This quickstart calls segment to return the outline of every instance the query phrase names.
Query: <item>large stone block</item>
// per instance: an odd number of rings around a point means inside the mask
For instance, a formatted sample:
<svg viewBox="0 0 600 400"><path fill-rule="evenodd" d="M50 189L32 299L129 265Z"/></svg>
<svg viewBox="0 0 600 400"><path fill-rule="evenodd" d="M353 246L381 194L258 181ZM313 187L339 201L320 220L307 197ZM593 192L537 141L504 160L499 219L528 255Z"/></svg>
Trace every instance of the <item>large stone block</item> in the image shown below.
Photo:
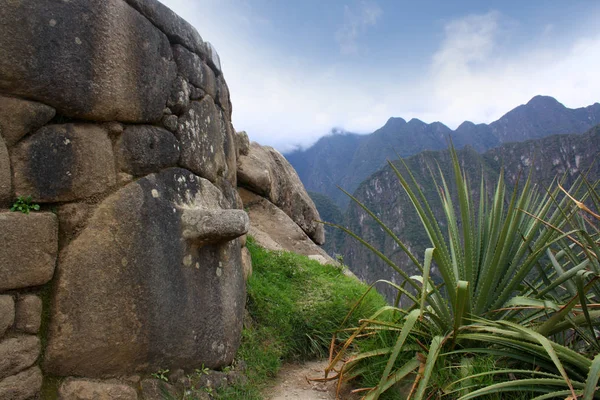
<svg viewBox="0 0 600 400"><path fill-rule="evenodd" d="M128 126L120 138L117 146L120 164L122 170L135 176L142 176L169 167L176 166L179 158L180 152L179 143L172 133L164 129L158 127L141 125Z"/></svg>
<svg viewBox="0 0 600 400"><path fill-rule="evenodd" d="M179 73L189 81L193 85L201 89L207 94L216 99L217 95L217 83L215 74L211 68L197 55L189 51L182 46L176 45L173 49L174 58L177 64Z"/></svg>
<svg viewBox="0 0 600 400"><path fill-rule="evenodd" d="M55 109L44 104L11 97L0 96L0 136L3 136L8 147L11 147L27 134L40 128L54 117L55 113Z"/></svg>
<svg viewBox="0 0 600 400"><path fill-rule="evenodd" d="M170 44L166 36L148 20L122 0L86 1L52 1L23 0L5 2L0 9L0 65L0 91L42 102L55 108L59 114L71 117L107 121L117 120L127 122L152 122L160 120L176 71Z"/></svg>
<svg viewBox="0 0 600 400"><path fill-rule="evenodd" d="M137 400L138 396L136 390L130 386L125 384L113 382L102 382L90 380L69 378L62 383L59 389L59 400Z"/></svg>
<svg viewBox="0 0 600 400"><path fill-rule="evenodd" d="M39 356L41 348L40 341L38 336L20 336L6 339L0 342L0 379L16 374L28 368L33 365Z"/></svg>
<svg viewBox="0 0 600 400"><path fill-rule="evenodd" d="M12 296L6 295L2 295L0 298L0 339L7 330L13 325L15 318L15 304Z"/></svg>
<svg viewBox="0 0 600 400"><path fill-rule="evenodd" d="M40 328L42 311L42 302L41 298L35 295L24 295L19 297L16 305L15 328L22 332L33 334L37 334Z"/></svg>
<svg viewBox="0 0 600 400"><path fill-rule="evenodd" d="M10 159L8 151L3 139L0 134L0 208L4 205L8 205L12 197L12 185L11 170Z"/></svg>
<svg viewBox="0 0 600 400"><path fill-rule="evenodd" d="M221 227L212 231L215 236L209 244L201 239L202 231L196 236L185 231L196 224L190 214L226 220L237 212L214 185L184 169L170 168L132 182L104 200L90 218L85 228L61 252L51 313L45 369L50 373L62 376L72 375L97 377L155 371L161 368L192 369L202 365L213 368L225 365L232 361L239 344L245 300L245 288L238 239L232 240L232 232L243 233L237 222L228 228ZM218 226L217 221L208 222L210 226Z"/></svg>
<svg viewBox="0 0 600 400"><path fill-rule="evenodd" d="M35 366L24 371L12 376L10 376L0 381L0 399L7 400L28 400L37 398L36 396L41 390L43 378L40 368Z"/></svg>
<svg viewBox="0 0 600 400"><path fill-rule="evenodd" d="M0 259L0 291L41 285L46 283L53 277L58 248L58 236L57 217L51 213L35 213L25 214L13 212L0 213Z"/></svg>
<svg viewBox="0 0 600 400"><path fill-rule="evenodd" d="M193 101L185 113L178 120L177 136L181 145L180 165L203 177L215 183L218 177L227 175L229 171L228 162L230 144L234 142L229 133L221 111L215 105L212 99L207 96L201 102Z"/></svg>
<svg viewBox="0 0 600 400"><path fill-rule="evenodd" d="M105 130L94 124L66 124L62 125L47 125L14 147L11 155L13 174L13 179L16 195L31 196L38 202L49 202L70 201L87 197L104 192L116 183L115 161L113 155L112 144Z"/></svg>
<svg viewBox="0 0 600 400"><path fill-rule="evenodd" d="M295 170L289 163L278 151L271 147L265 146L252 142L248 154L239 156L237 172L238 185L246 188L265 197L282 210L295 222L299 225L306 234L317 244L323 244L325 240L323 224L318 223L320 217L316 207L306 191Z"/></svg>
<svg viewBox="0 0 600 400"><path fill-rule="evenodd" d="M200 35L194 27L166 6L157 0L125 0L132 6L159 28L169 39L172 43L182 45L188 49L198 54L202 54L206 48Z"/></svg>

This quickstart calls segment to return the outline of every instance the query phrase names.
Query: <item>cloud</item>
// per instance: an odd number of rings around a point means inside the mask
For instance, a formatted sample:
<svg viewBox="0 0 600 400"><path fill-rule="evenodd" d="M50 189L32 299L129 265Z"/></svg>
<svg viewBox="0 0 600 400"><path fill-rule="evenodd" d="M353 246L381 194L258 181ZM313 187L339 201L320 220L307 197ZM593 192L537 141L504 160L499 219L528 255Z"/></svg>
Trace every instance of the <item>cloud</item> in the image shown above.
<svg viewBox="0 0 600 400"><path fill-rule="evenodd" d="M227 0L194 1L178 0L164 1L197 27L203 38L213 43L218 50L233 102L233 122L236 129L246 130L252 140L286 151L298 145L309 146L334 127L357 133L372 132L385 124L389 117L418 118L426 122L440 121L455 129L464 120L489 123L538 94L552 95L569 107L580 107L597 102L600 85L597 68L600 63L600 33L599 29L587 31L565 31L555 26L550 33L543 25L529 29L527 37L517 35L521 26L509 17L494 11L476 15L468 15L448 21L440 28L438 45L412 75L407 77L385 68L390 61L373 60L362 64L359 73L350 68L346 58L325 62L322 57L290 45L283 49L265 41L256 32L258 23L242 21L259 21L264 17L247 2ZM381 23L378 11L366 20ZM411 58L410 49L403 49L402 57ZM363 2L352 13L359 16ZM597 26L582 20L580 26ZM392 42L389 51L398 52Z"/></svg>
<svg viewBox="0 0 600 400"><path fill-rule="evenodd" d="M374 2L363 1L351 7L347 5L344 6L344 19L343 23L335 33L335 40L339 45L341 54L346 55L356 55L359 51L358 40L361 35L365 33L368 28L375 25L382 14L381 8Z"/></svg>
<svg viewBox="0 0 600 400"><path fill-rule="evenodd" d="M556 46L547 26L540 26L538 34L522 43L509 42L510 46L505 45L507 38L517 26L508 18L497 12L468 16L446 23L445 35L440 47L432 56L429 74L430 109L422 114L425 119L438 119L454 127L465 119L472 119L476 122L491 122L519 104L524 103L537 94L551 95L569 107L579 107L597 102L600 91L600 81L595 71L600 59L600 32L576 35L563 46Z"/></svg>

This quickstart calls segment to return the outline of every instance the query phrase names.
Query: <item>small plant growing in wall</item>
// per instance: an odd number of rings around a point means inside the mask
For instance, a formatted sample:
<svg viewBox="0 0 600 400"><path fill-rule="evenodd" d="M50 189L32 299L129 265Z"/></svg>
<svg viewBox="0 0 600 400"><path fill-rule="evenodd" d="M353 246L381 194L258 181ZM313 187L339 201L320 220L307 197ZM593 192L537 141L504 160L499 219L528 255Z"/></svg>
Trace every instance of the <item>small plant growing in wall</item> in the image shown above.
<svg viewBox="0 0 600 400"><path fill-rule="evenodd" d="M32 202L32 196L19 196L10 209L11 211L16 212L21 212L28 215L30 211L40 211L40 205Z"/></svg>

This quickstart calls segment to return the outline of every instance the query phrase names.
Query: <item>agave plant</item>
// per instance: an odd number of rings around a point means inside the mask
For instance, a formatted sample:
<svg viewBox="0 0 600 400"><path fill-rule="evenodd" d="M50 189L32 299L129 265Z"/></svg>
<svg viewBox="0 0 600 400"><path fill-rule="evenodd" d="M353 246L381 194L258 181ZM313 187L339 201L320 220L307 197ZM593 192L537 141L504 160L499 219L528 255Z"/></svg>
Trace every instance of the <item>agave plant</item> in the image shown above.
<svg viewBox="0 0 600 400"><path fill-rule="evenodd" d="M341 343L334 336L327 373L340 381L360 376L369 363L386 363L377 385L363 389L366 399L375 399L400 381L411 381L408 397L416 399L443 397L466 399L494 395L506 398L511 392L537 399L564 398L600 398L596 392L600 370L598 331L600 324L600 263L599 236L597 226L600 219L586 204L599 209L600 201L594 186L582 176L568 192L557 183L544 193L532 183L531 175L509 194L502 171L492 195L488 197L484 178L479 185L479 195L474 199L468 178L461 168L456 151L450 147L453 170L454 198L441 168L431 174L438 191L445 219L439 222L414 176L402 160L404 175L394 163L389 162L420 219L431 243L421 261L393 231L361 202L346 192L396 242L420 271L420 276L410 276L372 245L344 227L334 225L356 238L376 254L400 276L402 283L385 282L397 288L398 298L394 305L383 308L358 326L345 331L347 336ZM361 339L385 336L394 338L392 344L382 341L381 347L361 352ZM494 357L499 361L490 371L473 371L473 360L482 356ZM457 371L447 383L432 378L448 369ZM432 266L436 267L442 283L437 285L431 277ZM492 377L492 383L484 386L480 383L482 376Z"/></svg>

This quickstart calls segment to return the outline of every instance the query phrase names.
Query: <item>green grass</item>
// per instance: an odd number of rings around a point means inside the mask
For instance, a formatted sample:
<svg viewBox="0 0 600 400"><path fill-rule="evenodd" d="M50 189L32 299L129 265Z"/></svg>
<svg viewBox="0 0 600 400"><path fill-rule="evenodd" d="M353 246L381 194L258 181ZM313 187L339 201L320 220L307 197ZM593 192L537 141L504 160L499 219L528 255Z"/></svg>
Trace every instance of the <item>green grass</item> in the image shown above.
<svg viewBox="0 0 600 400"><path fill-rule="evenodd" d="M248 301L247 308L252 321L245 327L237 359L246 362L247 383L223 390L219 393L219 399L260 399L260 390L275 377L283 362L326 357L333 333L338 330L347 315L367 289L366 285L344 275L341 268L323 265L304 256L286 252L271 252L261 248L250 238L247 245L252 255L253 274L248 283ZM386 304L384 300L378 293L371 291L345 324L352 326L358 323L359 319L367 317Z"/></svg>

